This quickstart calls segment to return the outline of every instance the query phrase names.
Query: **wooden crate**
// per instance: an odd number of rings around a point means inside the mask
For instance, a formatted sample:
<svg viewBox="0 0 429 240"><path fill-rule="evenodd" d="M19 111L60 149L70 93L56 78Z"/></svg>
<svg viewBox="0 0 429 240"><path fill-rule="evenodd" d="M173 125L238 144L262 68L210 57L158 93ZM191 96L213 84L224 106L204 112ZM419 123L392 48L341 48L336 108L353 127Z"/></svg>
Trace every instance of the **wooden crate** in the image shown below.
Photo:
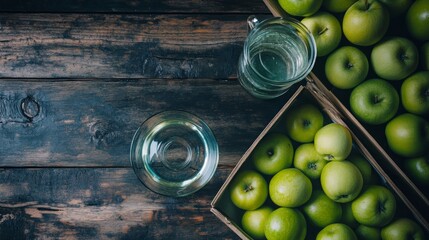
<svg viewBox="0 0 429 240"><path fill-rule="evenodd" d="M359 121L346 106L344 102L344 97L340 98L338 95L345 94L340 90L334 88L336 87L329 86L330 91L327 90L326 81L322 81L314 72L309 75L325 93L327 97L347 119L351 127L355 129L364 142L368 142L365 147L372 149L374 154L382 165L390 174L395 176L395 180L403 187L409 189L408 193L414 195L413 199L420 207L425 208L429 213L429 189L417 185L401 168L398 164L404 160L388 149L387 144L384 138L377 135L373 131L381 126L372 127L364 124ZM275 17L288 16L280 6L277 0L263 0L267 7ZM315 68L320 67L317 60Z"/></svg>
<svg viewBox="0 0 429 240"><path fill-rule="evenodd" d="M223 222L242 239L251 239L240 227L241 216L243 212L234 206L230 199L228 187L231 181L240 169L244 168L248 162L252 152L264 136L271 131L277 131L282 119L291 107L295 104L302 102L309 102L314 104L319 107L328 118L333 122L336 122L348 127L352 134L355 151L359 151L369 162L373 168L374 172L379 174L381 182L384 182L386 186L392 190L396 196L398 207L403 206L408 208L410 217L414 217L416 221L422 225L428 235L429 229L429 224L423 214L426 212L417 208L404 192L397 185L365 146L355 133L344 120L344 116L335 104L330 100L326 94L326 89L320 89L319 82L315 81L310 75L306 80L305 84L301 85L256 139L242 157L216 195L211 204L211 211Z"/></svg>

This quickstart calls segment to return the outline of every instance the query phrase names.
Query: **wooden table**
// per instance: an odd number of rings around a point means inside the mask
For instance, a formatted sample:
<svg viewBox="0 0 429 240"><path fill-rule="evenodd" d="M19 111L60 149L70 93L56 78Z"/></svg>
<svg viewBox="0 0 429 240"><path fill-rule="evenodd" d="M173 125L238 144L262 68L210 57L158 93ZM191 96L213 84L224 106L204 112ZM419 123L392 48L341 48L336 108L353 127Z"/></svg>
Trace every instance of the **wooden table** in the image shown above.
<svg viewBox="0 0 429 240"><path fill-rule="evenodd" d="M266 101L255 99L243 90L236 79L237 62L247 31L246 18L252 13L266 18L271 15L261 0L184 0L180 1L158 0L96 0L92 1L72 0L65 1L37 0L33 1L0 1L0 182L0 239L207 239L236 238L235 234L210 212L210 202L242 155L284 103L287 97ZM166 197L151 192L138 180L129 163L129 149L132 136L142 122L154 114L166 110L185 110L202 118L212 129L217 138L220 151L220 162L214 177L202 190L183 198Z"/></svg>

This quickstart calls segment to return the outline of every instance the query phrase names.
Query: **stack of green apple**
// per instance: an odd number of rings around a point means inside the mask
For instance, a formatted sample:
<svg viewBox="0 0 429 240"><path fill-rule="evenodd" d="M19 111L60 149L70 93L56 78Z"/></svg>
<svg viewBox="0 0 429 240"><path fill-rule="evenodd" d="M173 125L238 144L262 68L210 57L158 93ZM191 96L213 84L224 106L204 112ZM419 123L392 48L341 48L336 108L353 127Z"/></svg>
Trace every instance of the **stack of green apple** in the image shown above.
<svg viewBox="0 0 429 240"><path fill-rule="evenodd" d="M228 192L232 203L238 208L244 210L241 220L241 227L249 236L255 239L346 239L404 239L408 236L412 236L416 239L424 239L424 233L420 225L408 215L399 215L396 210L399 203L391 190L382 184L380 179L368 161L354 148L351 134L347 128L340 124L329 122L320 109L314 104L309 102L299 104L287 111L284 118L276 129L267 133L256 146L247 160L248 165L239 169L229 185Z"/></svg>
<svg viewBox="0 0 429 240"><path fill-rule="evenodd" d="M318 76L337 96L363 125L377 135L377 139L415 183L423 187L429 187L429 37L429 0L278 0L279 5L289 14L301 20L312 33L315 38L318 54L315 72Z"/></svg>

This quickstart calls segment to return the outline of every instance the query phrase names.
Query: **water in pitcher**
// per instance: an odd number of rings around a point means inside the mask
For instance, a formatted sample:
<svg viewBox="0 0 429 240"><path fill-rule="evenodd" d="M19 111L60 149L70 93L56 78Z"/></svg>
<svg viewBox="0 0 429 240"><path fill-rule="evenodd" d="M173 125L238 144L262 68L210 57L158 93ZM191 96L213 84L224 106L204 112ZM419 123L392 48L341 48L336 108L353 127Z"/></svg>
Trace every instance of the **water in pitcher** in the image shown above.
<svg viewBox="0 0 429 240"><path fill-rule="evenodd" d="M314 39L311 34L300 22L293 19L275 18L260 22L255 18L250 17L248 21L249 25L252 29L245 42L243 51L239 59L238 72L238 78L241 84L248 92L257 97L267 99L276 97L281 95L289 89L292 85L301 80L312 70L316 56L316 51Z"/></svg>
<svg viewBox="0 0 429 240"><path fill-rule="evenodd" d="M290 32L295 30L288 28L280 27L273 27L262 34L256 37L254 42L249 47L250 64L256 73L266 79L276 82L283 82L296 77L308 63L308 58L307 47L303 41L296 34L282 33L283 32Z"/></svg>

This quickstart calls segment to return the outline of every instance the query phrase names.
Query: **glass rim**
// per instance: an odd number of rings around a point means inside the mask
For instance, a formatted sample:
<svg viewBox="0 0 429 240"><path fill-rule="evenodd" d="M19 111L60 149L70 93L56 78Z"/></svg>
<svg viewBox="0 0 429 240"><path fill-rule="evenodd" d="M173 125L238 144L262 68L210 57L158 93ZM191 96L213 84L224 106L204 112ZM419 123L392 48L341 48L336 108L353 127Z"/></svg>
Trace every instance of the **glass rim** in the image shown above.
<svg viewBox="0 0 429 240"><path fill-rule="evenodd" d="M153 115L144 121L135 132L131 142L130 153L130 162L134 171L138 178L149 190L162 195L176 197L183 197L196 192L206 185L211 179L216 171L219 160L219 151L215 136L207 124L202 120L193 114L179 110L168 110ZM151 143L144 142L150 140L150 131L157 127L161 131L163 130L165 121L171 121L176 120L177 127L184 128L188 128L193 131L197 131L204 148L204 164L195 176L182 182L169 181L161 178L155 174L153 172L148 164L150 160L150 156L146 154L148 150L144 146Z"/></svg>

